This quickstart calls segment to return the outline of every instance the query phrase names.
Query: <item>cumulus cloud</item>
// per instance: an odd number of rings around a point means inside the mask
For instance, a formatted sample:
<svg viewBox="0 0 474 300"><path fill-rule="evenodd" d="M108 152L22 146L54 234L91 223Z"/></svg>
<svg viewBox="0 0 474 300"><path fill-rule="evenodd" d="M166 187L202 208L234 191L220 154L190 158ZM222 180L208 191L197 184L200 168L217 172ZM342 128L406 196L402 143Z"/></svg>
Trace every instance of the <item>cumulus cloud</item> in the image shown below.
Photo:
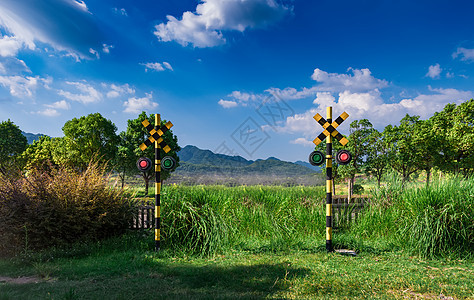
<svg viewBox="0 0 474 300"><path fill-rule="evenodd" d="M14 36L2 36L4 37L0 37L0 56L7 57L12 56L16 56L19 50L26 46L24 42Z"/></svg>
<svg viewBox="0 0 474 300"><path fill-rule="evenodd" d="M107 98L116 98L122 95L126 95L135 94L135 90L128 84L120 85L111 84L110 86L106 84L102 84L102 86L108 89L110 89L106 94Z"/></svg>
<svg viewBox="0 0 474 300"><path fill-rule="evenodd" d="M328 91L335 92L342 91L361 92L384 88L388 86L388 81L373 77L369 69L356 69L350 68L347 70L352 72L352 75L348 74L328 73L316 67L311 77L314 80L319 83L317 87L319 91Z"/></svg>
<svg viewBox="0 0 474 300"><path fill-rule="evenodd" d="M152 95L151 93L147 93L145 97L141 98L137 98L135 97L129 98L127 102L126 100L123 105L125 106L124 112L137 114L144 110L151 109L158 107L158 103L152 101Z"/></svg>
<svg viewBox="0 0 474 300"><path fill-rule="evenodd" d="M313 142L305 139L306 138L298 138L289 142L293 144L298 144L309 147L313 147L314 149L314 145L315 146Z"/></svg>
<svg viewBox="0 0 474 300"><path fill-rule="evenodd" d="M37 42L46 43L56 50L63 51L79 60L79 59L92 58L96 57L95 53L90 53L90 49L100 49L104 38L96 23L96 21L88 9L84 1L70 0L24 0L20 1L14 0L2 0L0 3L0 26L8 33L9 39L3 38L2 44L9 46L2 51L8 55L14 54L22 48L37 49Z"/></svg>
<svg viewBox="0 0 474 300"><path fill-rule="evenodd" d="M334 96L330 92L319 93L313 103L319 106L300 114L296 114L287 118L286 123L281 130L285 132L302 134L306 137L315 137L318 133L319 128L313 117L316 113L322 114L323 109L329 106L333 107L333 111L339 114L345 111L349 114L351 120L355 120L364 118L369 119L374 126L381 130L388 124L397 124L407 113L411 115L418 115L423 119L429 118L434 112L441 111L447 103L460 103L473 97L472 91L465 91L454 89L435 89L428 87L429 93L421 94L413 98L406 98L394 103L385 103L379 91L375 90L363 93L355 93L348 91L341 92ZM341 125L341 131L347 130L349 122Z"/></svg>
<svg viewBox="0 0 474 300"><path fill-rule="evenodd" d="M66 98L66 99L78 102L85 104L97 102L102 99L102 93L100 92L92 86L83 82L71 82L67 81L66 84L70 86L75 90L74 92L62 90L58 90L58 94Z"/></svg>
<svg viewBox="0 0 474 300"><path fill-rule="evenodd" d="M222 106L224 108L230 108L237 107L238 105L238 103L234 101L224 100L222 99L218 101L218 104Z"/></svg>
<svg viewBox="0 0 474 300"><path fill-rule="evenodd" d="M206 47L212 47L224 44L226 40L223 35L222 31L231 30L242 32L249 28L262 28L279 21L293 8L280 4L275 0L203 0L203 2L197 5L195 12L186 11L179 20L173 16L167 15L167 22L155 26L156 31L154 33L160 41L166 42L175 41L184 46L191 44L195 47L203 48Z"/></svg>
<svg viewBox="0 0 474 300"><path fill-rule="evenodd" d="M474 61L474 49L470 49L462 47L459 47L456 52L453 53L453 58L458 58L459 56L461 60L464 61Z"/></svg>
<svg viewBox="0 0 474 300"><path fill-rule="evenodd" d="M11 95L19 98L28 97L32 97L39 84L42 83L47 86L47 80L43 79L38 76L33 77L31 76L27 76L25 77L16 75L14 76L0 76L0 85L8 89Z"/></svg>
<svg viewBox="0 0 474 300"><path fill-rule="evenodd" d="M171 65L167 62L163 62L163 64L156 62L153 63L151 62L147 63L141 63L139 64L145 66L145 72L148 72L149 70L154 71L159 71L157 72L165 71L165 69L167 69L173 71L173 69Z"/></svg>
<svg viewBox="0 0 474 300"><path fill-rule="evenodd" d="M45 106L50 108L53 109L69 110L70 108L70 104L65 100L61 100L56 102L55 102L51 104L46 104Z"/></svg>
<svg viewBox="0 0 474 300"><path fill-rule="evenodd" d="M440 77L441 71L442 73L442 69L439 64L438 62L437 64L429 66L429 68L427 74L424 76L434 79L439 79Z"/></svg>
<svg viewBox="0 0 474 300"><path fill-rule="evenodd" d="M46 108L46 109L34 112L31 113L41 115L45 116L50 117L55 117L60 115L60 114L56 109L52 108Z"/></svg>

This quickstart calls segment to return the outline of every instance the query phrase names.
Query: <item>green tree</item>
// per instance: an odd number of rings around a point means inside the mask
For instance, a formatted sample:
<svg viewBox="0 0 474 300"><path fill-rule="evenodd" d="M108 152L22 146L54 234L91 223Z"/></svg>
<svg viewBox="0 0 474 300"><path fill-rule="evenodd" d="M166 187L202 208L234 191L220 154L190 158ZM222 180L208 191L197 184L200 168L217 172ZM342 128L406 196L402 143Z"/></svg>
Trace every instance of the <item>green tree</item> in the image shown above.
<svg viewBox="0 0 474 300"><path fill-rule="evenodd" d="M39 169L48 170L56 164L53 154L58 145L57 140L61 138L52 138L48 136L41 136L40 139L35 141L27 147L25 151L20 156L22 167L27 170Z"/></svg>
<svg viewBox="0 0 474 300"><path fill-rule="evenodd" d="M349 142L346 146L346 149L350 151L352 158L351 162L341 168L341 172L344 177L349 178L348 185L348 194L350 198L353 193L353 188L355 181L355 174L363 172L362 168L364 164L368 154L368 150L370 145L370 138L375 130L372 125L368 119L354 120L350 125L350 133L348 138Z"/></svg>
<svg viewBox="0 0 474 300"><path fill-rule="evenodd" d="M23 135L21 130L12 121L8 120L0 123L0 172L5 173L7 169L13 166L19 156L27 147L27 138Z"/></svg>
<svg viewBox="0 0 474 300"><path fill-rule="evenodd" d="M133 144L133 141L130 141L130 137L124 132L119 133L120 141L118 148L117 154L114 163L114 168L117 172L120 179L122 188L124 188L126 176L136 174L136 168L135 164L136 160L136 156L134 150L134 148L137 146Z"/></svg>
<svg viewBox="0 0 474 300"><path fill-rule="evenodd" d="M448 104L444 107L443 111L435 113L430 119L432 123L432 129L437 137L438 149L437 156L435 160L435 164L439 169L443 171L468 175L474 173L474 100L471 99L457 106L454 104Z"/></svg>
<svg viewBox="0 0 474 300"><path fill-rule="evenodd" d="M389 156L390 166L402 176L403 182L405 182L409 179L410 175L418 171L423 167L420 154L417 147L419 146L418 132L420 129L421 121L419 120L420 116L410 116L407 114L400 122L400 126L395 126L389 125L385 127L384 132L387 142L390 146Z"/></svg>
<svg viewBox="0 0 474 300"><path fill-rule="evenodd" d="M62 129L65 136L63 141L64 147L61 156L61 163L81 170L85 169L92 159L97 159L99 163L103 164L112 161L115 157L120 140L116 133L117 129L113 122L105 118L99 113L84 116L78 119L76 118L66 122Z"/></svg>
<svg viewBox="0 0 474 300"><path fill-rule="evenodd" d="M365 171L368 176L374 176L377 180L378 187L380 187L381 181L383 175L386 171L388 167L389 163L389 147L383 134L377 130L375 128L367 139L369 139L367 151L367 158L365 164Z"/></svg>
<svg viewBox="0 0 474 300"><path fill-rule="evenodd" d="M155 153L154 146L149 146L144 152L139 147L143 142L149 138L150 134L142 124L142 123L146 118L150 123L154 124L155 120L155 114L150 114L149 116L143 111L136 119L128 120L128 124L127 129L123 136L123 138L127 140L126 147L131 147L127 151L131 150L134 154L133 162L134 162L140 157L147 157L153 161L155 158ZM167 130L162 137L166 144L171 148L171 152L165 153L163 149L160 149L160 157L169 156L173 157L177 163L176 167L179 166L179 159L177 152L181 149L178 144L178 140L171 130ZM149 181L155 176L154 168L153 168L147 172L141 174L145 184L146 194L148 194ZM162 182L170 177L170 171L161 170L161 180ZM162 119L159 126L166 125L167 121ZM131 165L135 170L135 174L139 172L136 168L135 163Z"/></svg>

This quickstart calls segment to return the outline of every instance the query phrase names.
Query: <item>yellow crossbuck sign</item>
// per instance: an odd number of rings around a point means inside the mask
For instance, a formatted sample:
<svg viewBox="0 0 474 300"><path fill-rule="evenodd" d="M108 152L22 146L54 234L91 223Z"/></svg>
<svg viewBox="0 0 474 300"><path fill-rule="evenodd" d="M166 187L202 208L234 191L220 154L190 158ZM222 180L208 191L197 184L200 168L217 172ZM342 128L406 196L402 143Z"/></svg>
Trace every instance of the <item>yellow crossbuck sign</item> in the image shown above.
<svg viewBox="0 0 474 300"><path fill-rule="evenodd" d="M142 144L139 147L143 152L147 147L151 145L156 141L165 152L166 153L168 153L171 149L164 141L164 140L160 137L174 125L169 121L164 125L162 126L157 130L154 129L153 125L150 124L148 120L145 119L142 123L145 128L147 129L151 136Z"/></svg>
<svg viewBox="0 0 474 300"><path fill-rule="evenodd" d="M327 121L318 113L313 117L325 130L315 139L313 141L314 144L317 145L321 143L326 137L330 135L334 137L344 146L348 143L348 140L339 133L336 129L349 115L345 112L344 112L331 124Z"/></svg>

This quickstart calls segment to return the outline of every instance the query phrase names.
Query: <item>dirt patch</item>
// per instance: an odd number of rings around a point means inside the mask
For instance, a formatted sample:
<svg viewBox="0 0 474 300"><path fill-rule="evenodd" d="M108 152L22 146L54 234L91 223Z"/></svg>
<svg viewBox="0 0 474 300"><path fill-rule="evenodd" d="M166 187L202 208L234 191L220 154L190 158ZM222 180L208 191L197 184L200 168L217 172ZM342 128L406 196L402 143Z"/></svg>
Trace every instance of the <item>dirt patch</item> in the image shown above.
<svg viewBox="0 0 474 300"><path fill-rule="evenodd" d="M17 277L19 278L6 277L0 276L0 283L22 284L25 284L38 283L42 281L40 278L36 277Z"/></svg>

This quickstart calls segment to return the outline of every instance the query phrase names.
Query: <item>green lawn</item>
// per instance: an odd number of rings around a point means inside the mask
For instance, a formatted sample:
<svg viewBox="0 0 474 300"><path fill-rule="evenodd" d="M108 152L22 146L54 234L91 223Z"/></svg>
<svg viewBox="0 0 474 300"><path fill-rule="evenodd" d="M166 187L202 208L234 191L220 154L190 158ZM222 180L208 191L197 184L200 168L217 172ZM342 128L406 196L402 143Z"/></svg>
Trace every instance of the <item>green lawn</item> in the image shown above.
<svg viewBox="0 0 474 300"><path fill-rule="evenodd" d="M0 277L36 276L40 279L39 283L20 284L12 283L0 283L0 299L215 299L314 299L320 298L335 299L392 298L409 299L474 299L474 276L473 260L425 260L409 256L400 251L367 247L355 257L325 252L323 246L304 250L272 251L263 249L250 251L234 250L222 255L204 258L176 254L166 249L158 254L148 250L153 248L149 236L129 235L123 238L89 246L85 245L66 250L57 250L22 256L11 260L0 260ZM325 241L315 241L314 245L321 244Z"/></svg>

